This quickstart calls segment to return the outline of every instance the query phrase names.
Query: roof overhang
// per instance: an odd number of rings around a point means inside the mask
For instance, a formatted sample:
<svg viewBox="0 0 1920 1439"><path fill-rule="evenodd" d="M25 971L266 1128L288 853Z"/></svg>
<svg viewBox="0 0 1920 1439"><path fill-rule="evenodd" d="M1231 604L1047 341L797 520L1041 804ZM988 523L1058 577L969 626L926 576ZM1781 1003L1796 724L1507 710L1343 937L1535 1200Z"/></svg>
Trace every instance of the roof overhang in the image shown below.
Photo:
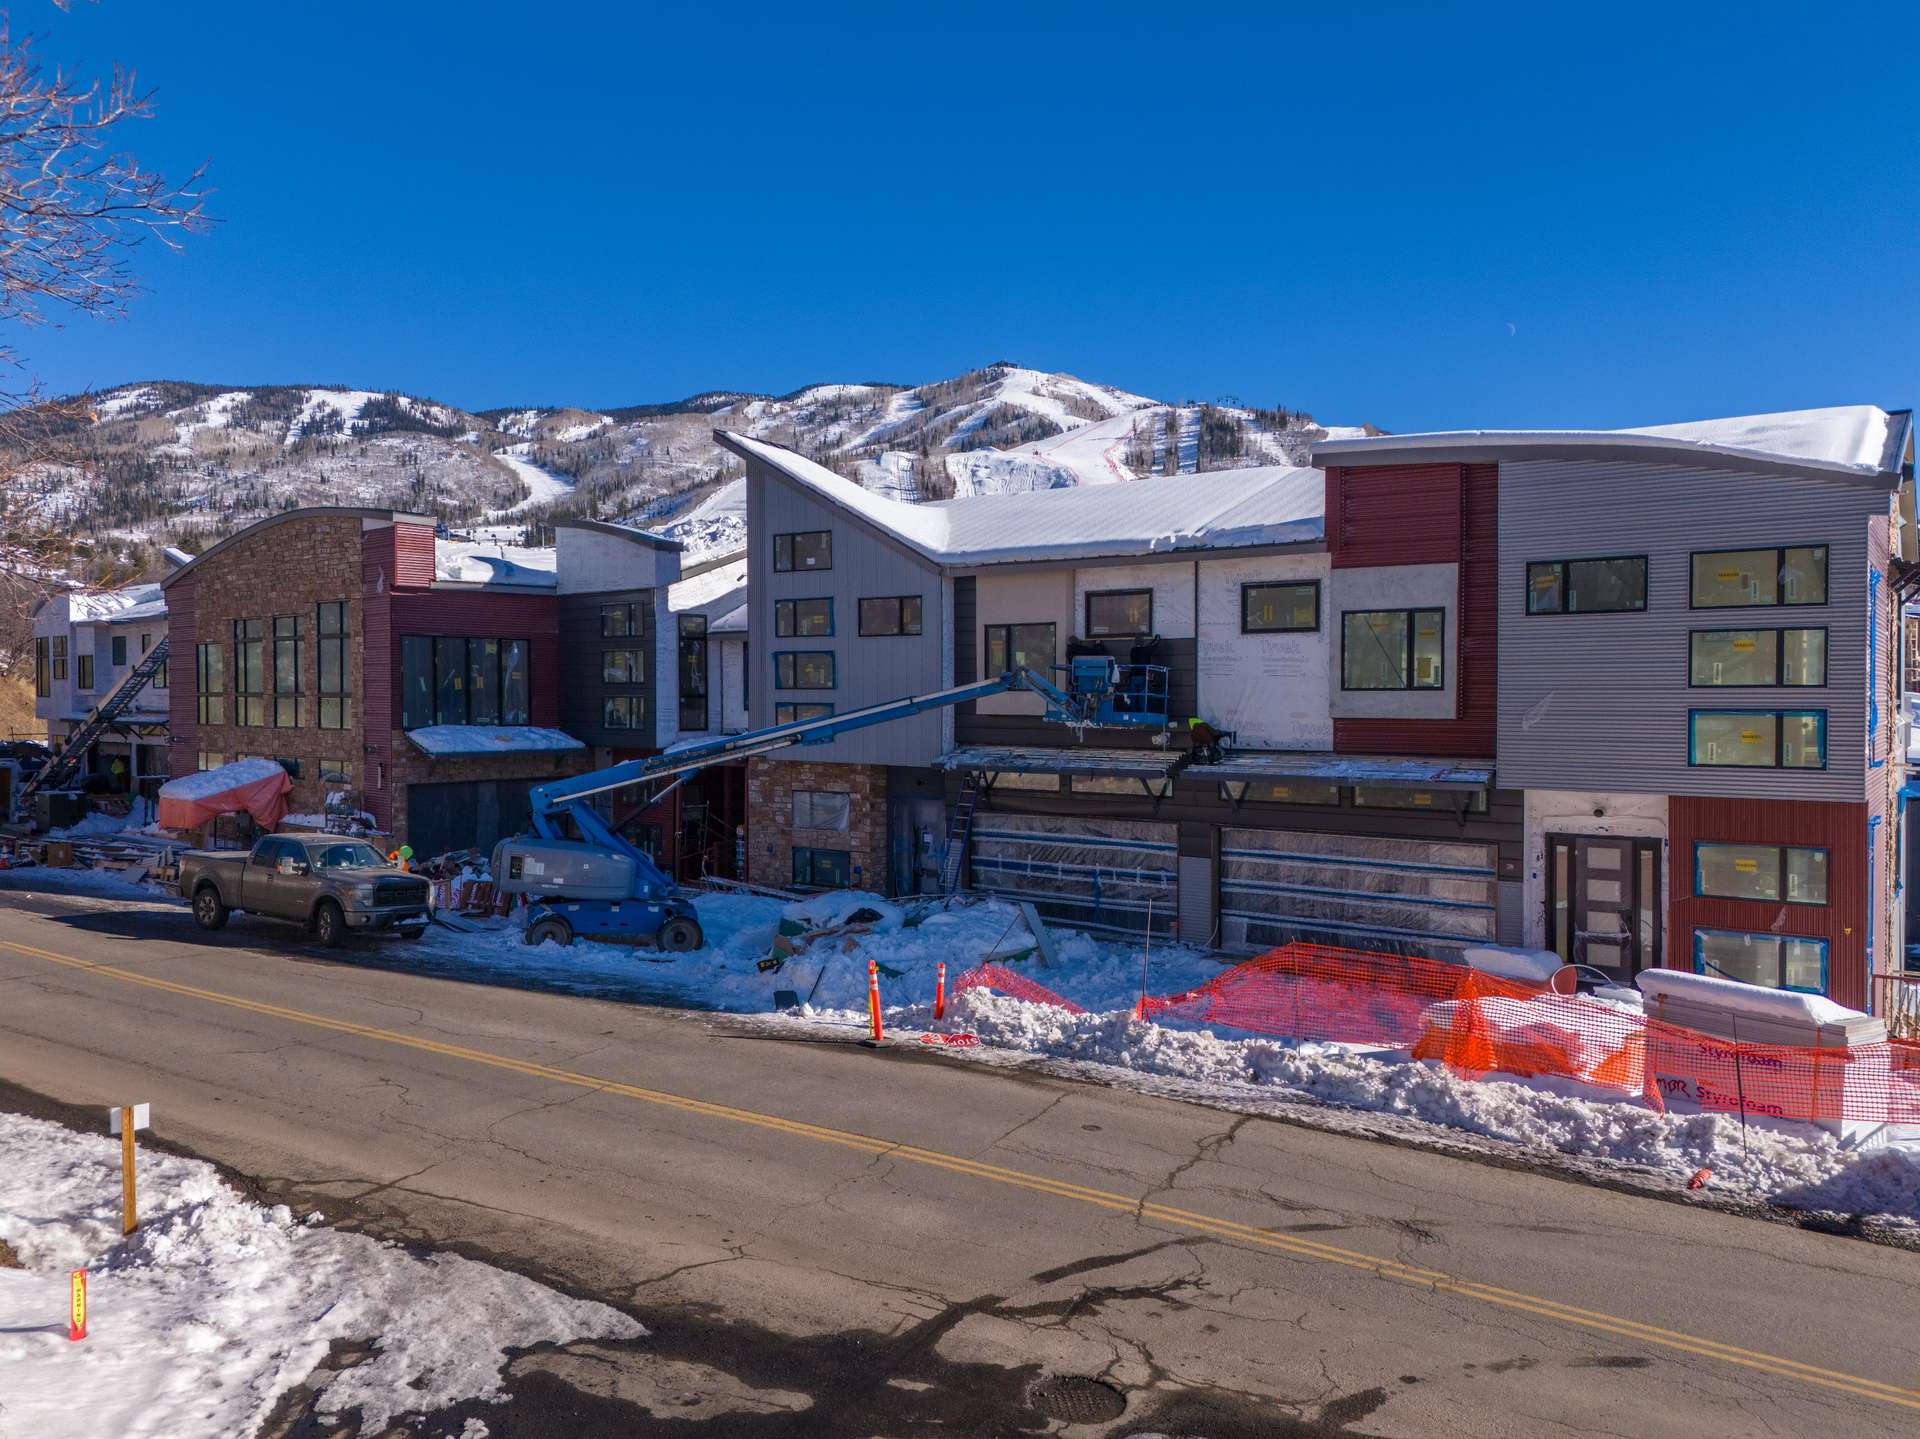
<svg viewBox="0 0 1920 1439"><path fill-rule="evenodd" d="M1088 748L1008 747L973 746L954 750L935 761L936 767L948 771L1005 772L1042 774L1095 775L1147 779L1166 779L1185 754L1156 749L1136 750L1113 750Z"/></svg>
<svg viewBox="0 0 1920 1439"><path fill-rule="evenodd" d="M1873 469L1814 459L1792 458L1651 435L1604 431L1463 431L1400 436L1390 435L1323 441L1314 445L1311 456L1315 466L1349 468L1381 465L1499 463L1530 461L1626 461L1786 475L1811 475L1891 490L1901 479L1898 460L1892 469Z"/></svg>
<svg viewBox="0 0 1920 1439"><path fill-rule="evenodd" d="M677 553L685 550L684 543L656 533L628 526L584 518L570 518L552 522L553 529L571 529L610 536L655 549Z"/></svg>
<svg viewBox="0 0 1920 1439"><path fill-rule="evenodd" d="M1208 781L1305 781L1332 784L1370 784L1404 786L1441 792L1474 793L1490 788L1494 771L1490 762L1464 760L1352 756L1313 752L1293 753L1230 754L1217 765L1190 765L1181 772L1184 779Z"/></svg>
<svg viewBox="0 0 1920 1439"><path fill-rule="evenodd" d="M558 753L585 750L583 742L557 729L527 726L436 725L406 731L407 738L418 749L434 758L470 758L509 754Z"/></svg>

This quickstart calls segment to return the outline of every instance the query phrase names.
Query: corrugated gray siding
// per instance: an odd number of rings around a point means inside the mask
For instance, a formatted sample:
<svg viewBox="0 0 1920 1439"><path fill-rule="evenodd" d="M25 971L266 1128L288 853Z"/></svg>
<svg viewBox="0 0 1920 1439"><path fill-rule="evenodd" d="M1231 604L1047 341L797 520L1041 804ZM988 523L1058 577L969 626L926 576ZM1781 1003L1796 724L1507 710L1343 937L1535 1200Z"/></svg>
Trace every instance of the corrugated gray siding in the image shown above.
<svg viewBox="0 0 1920 1439"><path fill-rule="evenodd" d="M832 703L837 713L942 687L943 584L937 567L885 539L863 523L807 494L756 460L748 465L750 715L753 728L773 724L775 703ZM936 711L859 731L831 743L787 752L805 760L916 766L928 764L942 752L942 715ZM923 603L922 635L863 639L858 636L859 598L919 594ZM831 638L775 638L773 616L776 599L832 597L835 633ZM774 689L774 655L788 651L829 651L835 654L836 687L832 691ZM775 573L771 564L775 534L817 530L833 532L831 570Z"/></svg>
<svg viewBox="0 0 1920 1439"><path fill-rule="evenodd" d="M1502 786L1859 802L1864 798L1868 627L1868 519L1887 510L1887 492L1855 483L1619 462L1536 461L1502 464L1499 491L1499 653L1498 772ZM1689 632L1695 628L1826 626L1829 668L1825 688L1689 688ZM1691 552L1825 543L1829 548L1827 605L1694 610L1689 607ZM1823 771L1689 766L1688 709L1826 709L1828 767ZM1649 603L1643 613L1531 616L1525 611L1525 567L1529 561L1643 554L1649 558Z"/></svg>

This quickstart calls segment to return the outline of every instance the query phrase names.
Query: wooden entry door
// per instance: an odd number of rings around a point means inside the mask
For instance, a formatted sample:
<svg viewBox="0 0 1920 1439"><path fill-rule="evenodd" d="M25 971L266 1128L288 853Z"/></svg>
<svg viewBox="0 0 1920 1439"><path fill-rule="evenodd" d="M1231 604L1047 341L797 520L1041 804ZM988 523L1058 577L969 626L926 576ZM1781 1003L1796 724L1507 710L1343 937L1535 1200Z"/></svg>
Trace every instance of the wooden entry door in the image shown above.
<svg viewBox="0 0 1920 1439"><path fill-rule="evenodd" d="M1549 946L1567 962L1589 966L1626 985L1639 970L1659 965L1663 926L1660 887L1660 845L1655 839L1552 835L1547 838L1547 932Z"/></svg>

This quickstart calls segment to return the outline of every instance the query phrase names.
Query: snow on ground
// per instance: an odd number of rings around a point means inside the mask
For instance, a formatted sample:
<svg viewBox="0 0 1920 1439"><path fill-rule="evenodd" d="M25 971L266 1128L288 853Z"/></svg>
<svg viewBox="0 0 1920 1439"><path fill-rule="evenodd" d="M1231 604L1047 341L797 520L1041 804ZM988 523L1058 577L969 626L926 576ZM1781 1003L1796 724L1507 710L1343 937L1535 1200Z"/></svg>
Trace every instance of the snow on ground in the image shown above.
<svg viewBox="0 0 1920 1439"><path fill-rule="evenodd" d="M493 455L527 486L528 496L515 504L488 517L494 519L523 511L533 506L551 503L572 494L576 487L572 479L541 468L525 457L530 446L522 444L495 451ZM564 430L558 439L582 438ZM589 433L598 426L588 426Z"/></svg>
<svg viewBox="0 0 1920 1439"><path fill-rule="evenodd" d="M354 950L357 961L458 979L753 1016L761 1023L845 1030L864 1029L868 959L878 960L888 1033L907 1043L924 1034L970 1034L981 1047L943 1047L952 1056L988 1063L1041 1062L1105 1082L1216 1106L1319 1115L1309 1122L1544 1162L1567 1161L1583 1173L1602 1171L1671 1192L1702 1167L1712 1171L1711 1197L1766 1201L1789 1208L1870 1216L1910 1231L1920 1229L1920 1154L1905 1145L1858 1155L1809 1125L1741 1126L1735 1115L1658 1115L1637 1102L1564 1080L1467 1079L1398 1051L1286 1040L1182 1023L1172 1014L1150 1024L1133 1018L1141 993L1163 996L1193 988L1222 973L1222 959L1183 945L1097 939L1055 928L1056 963L1014 957L1033 943L1015 909L995 900L922 913L868 895L837 894L809 904L824 919L865 905L882 917L868 928L815 941L770 974L757 965L772 954L783 902L751 895L706 894L695 899L706 942L703 950L670 959L644 950L588 942L526 946L515 921L450 918L415 944L369 943ZM961 975L988 956L1087 1010L1080 1015L983 989L952 993ZM156 896L104 872L38 869L4 876L6 887L128 898ZM946 962L950 998L945 1019L932 1019L936 963ZM785 990L801 1001L797 1010L775 1011L775 995Z"/></svg>
<svg viewBox="0 0 1920 1439"><path fill-rule="evenodd" d="M1164 425L1164 409L1155 409L1142 412L1129 412L1071 429L1062 434L1029 443L1001 453L1010 461L1024 456L1030 462L1036 459L1074 474L1081 485L1109 484L1137 478L1134 472L1125 464L1124 457L1136 428Z"/></svg>
<svg viewBox="0 0 1920 1439"><path fill-rule="evenodd" d="M374 1342L371 1359L325 1377L319 1413L359 1412L361 1433L382 1433L395 1416L498 1395L508 1350L546 1342L642 1337L644 1328L604 1305L571 1299L529 1279L463 1258L407 1250L250 1202L226 1184L209 1163L146 1151L138 1159L143 1219L135 1235L120 1237L119 1142L16 1115L0 1114L0 1234L25 1267L0 1270L0 1435L8 1439L150 1439L255 1433L281 1396L309 1379L335 1340ZM67 1339L68 1271L88 1269L88 1338Z"/></svg>
<svg viewBox="0 0 1920 1439"><path fill-rule="evenodd" d="M550 589L557 588L556 551L552 546L533 547L519 546L505 543L435 539L435 580L443 582L509 585Z"/></svg>

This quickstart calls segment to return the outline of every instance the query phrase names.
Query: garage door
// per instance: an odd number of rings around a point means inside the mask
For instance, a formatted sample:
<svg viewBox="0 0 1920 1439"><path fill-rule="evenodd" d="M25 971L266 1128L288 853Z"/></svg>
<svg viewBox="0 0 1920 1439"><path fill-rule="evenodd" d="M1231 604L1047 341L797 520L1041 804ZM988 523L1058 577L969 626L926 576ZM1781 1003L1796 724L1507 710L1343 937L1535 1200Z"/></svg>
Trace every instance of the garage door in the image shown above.
<svg viewBox="0 0 1920 1439"><path fill-rule="evenodd" d="M453 850L472 848L488 852L499 839L514 835L527 827L530 811L527 795L534 781L525 779L408 785L407 843L414 849L417 862Z"/></svg>
<svg viewBox="0 0 1920 1439"><path fill-rule="evenodd" d="M1171 934L1178 909L1176 829L1172 824L1056 816L1017 816L982 813L973 830L972 865L975 890L1033 902L1043 917L1076 927L1116 934Z"/></svg>
<svg viewBox="0 0 1920 1439"><path fill-rule="evenodd" d="M1496 846L1485 844L1231 828L1221 831L1221 912L1224 941L1230 947L1264 949L1293 940L1385 949L1391 952L1419 952L1492 940L1496 932Z"/></svg>

